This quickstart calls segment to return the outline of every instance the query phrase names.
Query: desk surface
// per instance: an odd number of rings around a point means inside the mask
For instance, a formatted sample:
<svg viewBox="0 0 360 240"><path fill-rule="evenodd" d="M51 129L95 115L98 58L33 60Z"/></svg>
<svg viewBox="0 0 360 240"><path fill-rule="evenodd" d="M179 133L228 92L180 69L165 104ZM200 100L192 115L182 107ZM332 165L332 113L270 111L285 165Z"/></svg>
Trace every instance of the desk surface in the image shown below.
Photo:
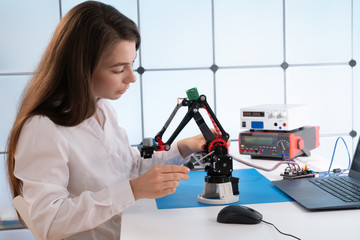
<svg viewBox="0 0 360 240"><path fill-rule="evenodd" d="M146 239L150 240L169 239L206 239L210 240L241 239L293 239L277 232L274 227L264 223L253 225L227 224L221 224L216 222L217 213L225 206L215 206L195 208L189 208L158 210L156 206L155 200L143 199L124 211L122 221L121 240ZM358 239L359 234L358 229L358 220L360 217L360 210L345 210L314 212L308 211L295 202L285 202L281 203L253 204L246 205L257 210L263 215L263 219L274 224L283 232L297 236L303 240L309 239ZM329 162L319 157L312 157L299 159L300 164L306 163L315 169L314 165L319 166L319 170L325 170ZM283 170L285 166L273 172L258 171L271 180L281 179L280 174ZM256 164L260 164L265 167L274 165L277 161L259 160L248 160ZM241 164L235 164L234 168L246 168Z"/></svg>

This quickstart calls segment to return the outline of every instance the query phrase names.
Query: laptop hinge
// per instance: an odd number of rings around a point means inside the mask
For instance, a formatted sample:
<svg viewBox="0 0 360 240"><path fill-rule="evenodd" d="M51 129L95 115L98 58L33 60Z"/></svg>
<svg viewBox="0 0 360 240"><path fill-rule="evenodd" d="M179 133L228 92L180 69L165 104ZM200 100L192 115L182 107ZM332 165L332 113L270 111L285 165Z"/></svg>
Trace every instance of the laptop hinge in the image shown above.
<svg viewBox="0 0 360 240"><path fill-rule="evenodd" d="M359 181L360 181L360 173L350 169L349 173L349 177L353 178Z"/></svg>

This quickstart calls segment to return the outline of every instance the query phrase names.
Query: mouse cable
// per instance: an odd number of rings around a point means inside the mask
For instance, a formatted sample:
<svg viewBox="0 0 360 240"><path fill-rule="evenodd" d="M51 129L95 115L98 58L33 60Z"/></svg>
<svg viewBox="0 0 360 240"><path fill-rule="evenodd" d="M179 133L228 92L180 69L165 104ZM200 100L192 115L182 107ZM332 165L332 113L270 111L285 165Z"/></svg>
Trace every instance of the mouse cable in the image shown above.
<svg viewBox="0 0 360 240"><path fill-rule="evenodd" d="M238 162L239 162L245 165L258 169L265 171L272 171L278 168L280 165L285 164L290 164L299 167L299 166L295 161L290 159L283 161L281 161L271 168L266 168L256 165L252 164L248 162L235 157L236 156L231 155L232 158Z"/></svg>
<svg viewBox="0 0 360 240"><path fill-rule="evenodd" d="M324 171L314 171L313 173L318 175L318 177L336 176L344 174L350 169L351 163L351 159L348 147L344 139L341 136L336 139L330 163L328 170ZM348 157L348 166L346 169L334 168L331 172L331 168L334 161L334 158L337 146L339 140L342 140L346 149Z"/></svg>
<svg viewBox="0 0 360 240"><path fill-rule="evenodd" d="M261 221L265 223L273 226L279 233L287 236L292 237L296 239L301 240L301 239L293 235L286 233L285 233L281 231L272 223L262 220Z"/></svg>
<svg viewBox="0 0 360 240"><path fill-rule="evenodd" d="M335 153L339 139L341 139L345 146L347 151L348 157L348 168L342 171L337 172L335 171L334 171L334 175L339 175L350 169L351 161L351 159L348 147L344 139L341 136L337 138L335 143L331 160L328 170L327 175L331 176L330 170L332 166L334 158ZM333 169L335 170L337 169Z"/></svg>

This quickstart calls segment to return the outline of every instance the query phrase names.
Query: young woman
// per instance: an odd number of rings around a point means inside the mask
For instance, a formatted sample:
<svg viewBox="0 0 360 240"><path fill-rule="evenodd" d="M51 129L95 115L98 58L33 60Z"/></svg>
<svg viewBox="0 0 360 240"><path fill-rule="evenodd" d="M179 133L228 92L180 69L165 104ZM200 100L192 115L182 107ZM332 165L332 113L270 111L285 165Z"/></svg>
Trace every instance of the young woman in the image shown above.
<svg viewBox="0 0 360 240"><path fill-rule="evenodd" d="M125 131L117 125L116 114L106 99L114 100L121 97L136 79L131 67L140 44L140 36L134 23L111 6L98 2L89 1L74 7L60 22L33 77L27 87L16 119L8 140L7 156L9 180L13 196L23 195L28 205L31 219L38 234L44 239L120 239L121 212L137 200L143 198L157 198L173 193L181 180L187 180L189 169L178 165L184 162L184 158L194 152L200 151L205 142L201 135L182 140L174 144L168 152L155 153L152 159L142 159L136 149L131 148Z"/></svg>

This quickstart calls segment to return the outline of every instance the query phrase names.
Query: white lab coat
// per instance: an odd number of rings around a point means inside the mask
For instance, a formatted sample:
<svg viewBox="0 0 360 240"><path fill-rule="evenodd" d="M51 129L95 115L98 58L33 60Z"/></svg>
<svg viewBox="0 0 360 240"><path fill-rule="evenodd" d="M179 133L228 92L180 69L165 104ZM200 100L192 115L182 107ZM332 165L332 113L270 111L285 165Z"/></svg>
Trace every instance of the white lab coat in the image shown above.
<svg viewBox="0 0 360 240"><path fill-rule="evenodd" d="M29 206L30 216L39 235L46 239L79 239L120 240L121 212L135 202L129 181L150 169L153 165L164 164L180 164L186 161L180 155L175 143L168 152L156 152L151 159L142 159L137 149L130 146L126 132L118 126L115 112L106 100L99 100L97 112L103 125L103 129L93 116L75 127L65 127L54 124L49 118L42 116L35 116L27 120L22 129L15 155L15 176L23 181L23 195Z"/></svg>

